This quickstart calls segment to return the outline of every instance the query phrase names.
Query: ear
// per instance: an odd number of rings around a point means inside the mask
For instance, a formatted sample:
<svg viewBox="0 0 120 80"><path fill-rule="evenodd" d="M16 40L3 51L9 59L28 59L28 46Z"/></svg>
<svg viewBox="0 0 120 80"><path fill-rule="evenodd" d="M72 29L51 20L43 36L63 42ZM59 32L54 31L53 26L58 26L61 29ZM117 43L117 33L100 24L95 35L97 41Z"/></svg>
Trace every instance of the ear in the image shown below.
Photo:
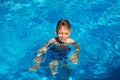
<svg viewBox="0 0 120 80"><path fill-rule="evenodd" d="M71 35L71 32L68 34Z"/></svg>
<svg viewBox="0 0 120 80"><path fill-rule="evenodd" d="M56 35L57 33L56 29L55 31L54 31Z"/></svg>

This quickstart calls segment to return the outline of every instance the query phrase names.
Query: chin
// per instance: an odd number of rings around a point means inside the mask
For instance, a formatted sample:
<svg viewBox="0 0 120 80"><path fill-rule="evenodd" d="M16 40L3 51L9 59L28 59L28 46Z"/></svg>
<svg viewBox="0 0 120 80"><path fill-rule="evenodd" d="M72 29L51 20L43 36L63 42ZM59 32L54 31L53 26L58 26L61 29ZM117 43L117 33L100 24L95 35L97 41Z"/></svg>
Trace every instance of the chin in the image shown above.
<svg viewBox="0 0 120 80"><path fill-rule="evenodd" d="M66 40L61 40L61 42L66 42Z"/></svg>

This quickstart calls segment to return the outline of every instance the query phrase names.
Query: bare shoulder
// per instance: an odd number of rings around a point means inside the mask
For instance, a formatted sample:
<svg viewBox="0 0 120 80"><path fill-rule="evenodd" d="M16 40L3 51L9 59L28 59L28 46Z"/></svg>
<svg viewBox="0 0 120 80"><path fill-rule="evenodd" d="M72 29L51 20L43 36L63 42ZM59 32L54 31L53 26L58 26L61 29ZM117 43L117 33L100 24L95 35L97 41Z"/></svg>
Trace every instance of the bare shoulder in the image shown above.
<svg viewBox="0 0 120 80"><path fill-rule="evenodd" d="M67 43L74 43L76 41L74 39L70 38L68 38Z"/></svg>
<svg viewBox="0 0 120 80"><path fill-rule="evenodd" d="M48 41L51 43L55 41L55 38L52 38Z"/></svg>

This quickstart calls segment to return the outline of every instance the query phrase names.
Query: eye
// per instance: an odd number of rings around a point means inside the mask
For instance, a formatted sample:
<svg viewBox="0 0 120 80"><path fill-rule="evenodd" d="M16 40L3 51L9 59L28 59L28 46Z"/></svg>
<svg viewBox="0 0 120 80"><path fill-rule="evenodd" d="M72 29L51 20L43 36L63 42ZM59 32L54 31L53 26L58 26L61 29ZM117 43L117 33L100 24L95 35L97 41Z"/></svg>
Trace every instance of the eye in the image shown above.
<svg viewBox="0 0 120 80"><path fill-rule="evenodd" d="M61 32L59 32L59 34L64 34Z"/></svg>
<svg viewBox="0 0 120 80"><path fill-rule="evenodd" d="M70 33L65 33L67 35Z"/></svg>

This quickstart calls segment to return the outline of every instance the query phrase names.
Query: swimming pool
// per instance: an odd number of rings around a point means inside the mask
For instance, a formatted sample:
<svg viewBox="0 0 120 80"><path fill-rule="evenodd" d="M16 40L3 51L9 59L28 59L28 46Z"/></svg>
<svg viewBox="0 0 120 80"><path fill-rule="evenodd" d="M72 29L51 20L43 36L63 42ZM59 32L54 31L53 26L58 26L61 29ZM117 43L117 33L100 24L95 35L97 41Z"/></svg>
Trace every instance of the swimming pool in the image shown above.
<svg viewBox="0 0 120 80"><path fill-rule="evenodd" d="M54 32L57 23L59 19L68 19L71 23L72 30L71 37L75 39L78 43L80 45L81 49L79 57L79 62L77 65L69 64L72 70L70 75L67 77L70 77L69 80L120 80L120 45L120 1L118 0L70 0L72 1L67 0L63 0L59 1L55 0L20 0L1 0L0 3L0 80L58 80L58 79L62 80L66 77L65 73L64 75L60 74L57 76L53 76L49 75L49 71L46 69L40 69L33 72L28 71L29 66L33 65L33 59L35 56L38 49L39 48L49 39L56 36ZM62 73L64 72L59 72Z"/></svg>

